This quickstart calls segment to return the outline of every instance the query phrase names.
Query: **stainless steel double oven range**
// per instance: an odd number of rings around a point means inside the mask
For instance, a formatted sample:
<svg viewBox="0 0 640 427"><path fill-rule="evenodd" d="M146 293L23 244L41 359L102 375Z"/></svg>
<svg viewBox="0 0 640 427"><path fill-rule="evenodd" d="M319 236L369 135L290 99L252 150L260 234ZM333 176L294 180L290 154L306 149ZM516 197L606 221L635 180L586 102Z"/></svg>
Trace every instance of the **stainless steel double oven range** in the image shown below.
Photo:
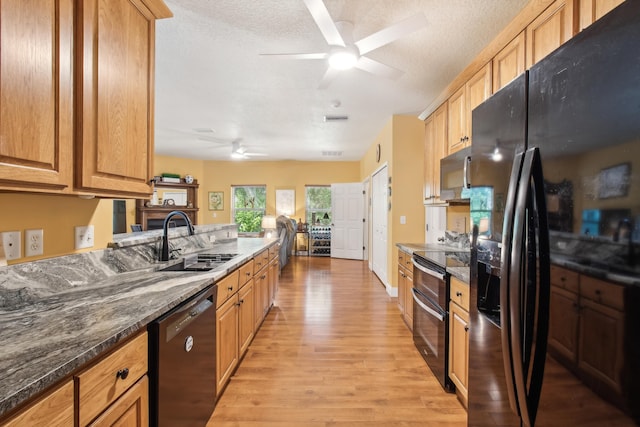
<svg viewBox="0 0 640 427"><path fill-rule="evenodd" d="M450 287L450 275L446 267L469 267L469 252L448 250L443 249L435 251L414 251L413 256L413 279L414 286L412 290L413 296L413 336L415 345L440 383L446 391L452 392L456 389L448 376L449 324L448 319Z"/></svg>

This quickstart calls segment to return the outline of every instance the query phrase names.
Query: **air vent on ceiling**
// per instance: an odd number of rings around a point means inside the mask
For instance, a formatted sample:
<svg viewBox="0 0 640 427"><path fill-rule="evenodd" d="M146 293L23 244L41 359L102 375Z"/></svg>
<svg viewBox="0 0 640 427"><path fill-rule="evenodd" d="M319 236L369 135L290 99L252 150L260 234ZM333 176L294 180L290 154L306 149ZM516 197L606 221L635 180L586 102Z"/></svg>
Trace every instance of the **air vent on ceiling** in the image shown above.
<svg viewBox="0 0 640 427"><path fill-rule="evenodd" d="M341 151L322 151L322 155L324 156L335 157L342 156L343 152Z"/></svg>
<svg viewBox="0 0 640 427"><path fill-rule="evenodd" d="M348 116L344 115L326 115L324 116L324 120L325 122L336 121L344 121L348 120Z"/></svg>

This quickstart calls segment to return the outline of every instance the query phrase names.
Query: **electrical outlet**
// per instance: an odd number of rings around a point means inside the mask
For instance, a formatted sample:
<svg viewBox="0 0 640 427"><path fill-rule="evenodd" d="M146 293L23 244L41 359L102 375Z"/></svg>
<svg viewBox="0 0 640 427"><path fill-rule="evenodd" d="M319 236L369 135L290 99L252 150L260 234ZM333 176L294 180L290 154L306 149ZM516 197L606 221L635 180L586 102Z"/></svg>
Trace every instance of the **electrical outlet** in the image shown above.
<svg viewBox="0 0 640 427"><path fill-rule="evenodd" d="M43 253L43 229L31 229L29 230L25 230L25 256L28 257L42 255Z"/></svg>
<svg viewBox="0 0 640 427"><path fill-rule="evenodd" d="M87 226L75 226L75 249L79 249L90 248L94 246L94 227L92 224Z"/></svg>
<svg viewBox="0 0 640 427"><path fill-rule="evenodd" d="M12 260L21 258L21 233L18 231L14 231L10 232L6 232L0 233L1 235L0 243L3 247L4 252L6 260Z"/></svg>

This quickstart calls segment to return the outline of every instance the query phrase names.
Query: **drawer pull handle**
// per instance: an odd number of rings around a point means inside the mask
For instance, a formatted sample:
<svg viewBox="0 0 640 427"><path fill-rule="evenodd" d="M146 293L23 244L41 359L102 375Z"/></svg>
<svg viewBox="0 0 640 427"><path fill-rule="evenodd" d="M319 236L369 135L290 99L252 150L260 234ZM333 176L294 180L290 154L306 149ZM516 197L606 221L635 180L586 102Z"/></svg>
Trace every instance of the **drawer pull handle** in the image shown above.
<svg viewBox="0 0 640 427"><path fill-rule="evenodd" d="M228 291L232 291L233 290L233 286L229 286L228 289Z"/></svg>
<svg viewBox="0 0 640 427"><path fill-rule="evenodd" d="M128 367L123 369L119 370L116 375L116 377L121 379L124 380L128 377L129 371Z"/></svg>
<svg viewBox="0 0 640 427"><path fill-rule="evenodd" d="M456 295L457 297L461 297L462 295L462 293L458 291L457 290Z"/></svg>

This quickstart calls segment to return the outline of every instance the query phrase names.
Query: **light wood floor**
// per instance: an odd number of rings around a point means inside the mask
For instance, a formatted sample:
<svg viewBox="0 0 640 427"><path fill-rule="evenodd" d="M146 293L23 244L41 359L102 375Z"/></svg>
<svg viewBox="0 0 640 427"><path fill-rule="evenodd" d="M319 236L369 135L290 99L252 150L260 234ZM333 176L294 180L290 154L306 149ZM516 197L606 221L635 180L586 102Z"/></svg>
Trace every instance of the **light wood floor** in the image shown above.
<svg viewBox="0 0 640 427"><path fill-rule="evenodd" d="M445 393L413 345L411 333L401 319L395 298L390 298L379 280L368 269L367 262L314 257L294 257L282 272L277 300L220 400L207 427L242 426L295 427L356 426L466 426L466 413L454 394Z"/></svg>

